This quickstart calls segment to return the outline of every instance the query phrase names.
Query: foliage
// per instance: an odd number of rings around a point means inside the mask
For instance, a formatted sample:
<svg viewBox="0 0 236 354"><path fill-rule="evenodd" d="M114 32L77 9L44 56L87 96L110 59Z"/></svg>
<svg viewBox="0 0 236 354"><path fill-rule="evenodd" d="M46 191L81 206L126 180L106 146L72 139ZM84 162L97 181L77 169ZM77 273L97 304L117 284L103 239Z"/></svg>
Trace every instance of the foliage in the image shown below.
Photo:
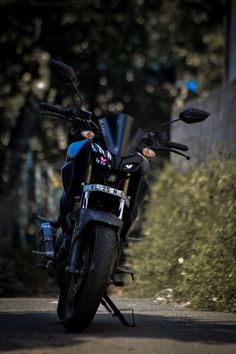
<svg viewBox="0 0 236 354"><path fill-rule="evenodd" d="M220 83L222 78L222 62L224 46L224 26L225 8L223 0L208 2L201 0L190 1L152 0L105 1L99 0L66 0L47 1L14 0L0 2L0 49L1 53L0 74L0 161L1 165L0 178L0 209L6 208L6 225L10 224L12 218L17 223L23 241L29 222L39 212L48 213L48 204L56 203L55 200L42 206L41 195L48 193L47 183L50 173L48 166L58 170L65 157L65 151L69 141L69 129L61 121L40 117L39 101L44 100L66 106L77 105L72 89L58 81L50 72L49 58L58 59L72 66L78 75L81 94L84 99L84 106L94 112L97 117L122 111L132 115L145 130L155 130L162 121L168 121L173 101L182 104L192 93L186 89L186 80L193 79L198 82L199 88L195 94L200 95L205 90L210 90ZM185 95L181 96L184 88ZM15 205L12 209L8 205Z"/></svg>
<svg viewBox="0 0 236 354"><path fill-rule="evenodd" d="M80 85L87 107L94 111L97 116L123 111L134 116L146 129L154 129L160 123L168 118L174 98L179 98L181 88L186 79L194 79L200 84L197 94L213 88L221 82L223 65L222 61L224 45L224 2L220 0L211 3L200 0L173 1L169 0L161 1L148 0L120 1L114 0L106 2L100 0L62 1L49 2L41 0L36 2L26 1L1 2L0 45L1 51L0 98L0 157L3 167L0 174L0 182L7 180L9 168L16 168L6 166L9 158L6 151L17 145L19 160L26 153L22 149L22 144L33 150L36 160L62 161L69 130L65 130L60 123L49 119L31 119L31 130L26 132L28 118L23 107L28 105L27 98L31 93L40 100L44 98L50 101L68 105L75 104L71 88L66 87L49 76L48 59L52 57L66 62L74 67L79 77ZM40 108L34 105L35 112Z"/></svg>
<svg viewBox="0 0 236 354"><path fill-rule="evenodd" d="M22 249L18 247L18 249L12 249L8 247L4 247L0 252L0 270L1 274L0 279L0 297L9 296L53 296L57 295L58 291L52 278L49 277L47 270L38 269L37 266L40 260L33 255L31 251Z"/></svg>
<svg viewBox="0 0 236 354"><path fill-rule="evenodd" d="M171 0L163 1L160 11L158 26L162 32L160 43L165 46L169 45L170 54L174 61L178 63L178 72L182 74L187 73L196 77L201 87L201 90L207 90L214 85L220 84L219 65L223 70L223 62L224 36L223 27L219 27L220 22L222 25L222 14L224 11L224 1L218 1L214 2L216 11L212 12L211 3L198 0L186 0L184 1L178 0L173 3ZM205 80L206 71L208 74L208 80Z"/></svg>
<svg viewBox="0 0 236 354"><path fill-rule="evenodd" d="M218 0L213 3L200 0L157 1L151 0L120 1L114 0L106 2L100 0L82 1L55 1L55 6L45 1L36 1L32 6L30 1L3 3L1 7L1 32L0 37L1 59L1 69L0 82L1 92L0 109L5 119L0 120L1 128L0 139L6 147L10 139L9 127L15 126L18 113L25 101L26 94L33 90L33 82L40 78L38 63L41 53L48 53L51 57L63 60L75 68L79 76L81 86L87 105L99 115L124 110L146 125L156 126L156 122L168 118L172 101L179 93L175 80L196 79L199 85L199 94L204 90L212 89L221 82L223 66L224 34L224 1ZM57 99L57 103L71 104L72 90L53 80L52 88L45 94L50 101ZM39 138L44 134L42 129ZM45 137L43 144L47 142Z"/></svg>
<svg viewBox="0 0 236 354"><path fill-rule="evenodd" d="M208 160L201 166L186 174L180 174L167 165L153 185L149 202L146 207L143 240L138 245L130 246L127 251L129 261L137 275L137 282L135 290L131 284L128 289L128 295L149 296L156 297L159 292L170 287L173 291L174 300L184 302L190 301L192 306L204 309L236 311L236 196L236 160Z"/></svg>

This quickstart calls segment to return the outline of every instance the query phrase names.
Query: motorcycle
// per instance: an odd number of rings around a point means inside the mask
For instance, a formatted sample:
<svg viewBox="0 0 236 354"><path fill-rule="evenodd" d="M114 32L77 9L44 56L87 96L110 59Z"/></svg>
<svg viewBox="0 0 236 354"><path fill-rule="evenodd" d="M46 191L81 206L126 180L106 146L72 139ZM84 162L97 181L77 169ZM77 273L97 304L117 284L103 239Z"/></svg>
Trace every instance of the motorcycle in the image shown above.
<svg viewBox="0 0 236 354"><path fill-rule="evenodd" d="M91 112L83 109L80 104L78 108L64 108L60 106L41 102L42 114L58 118L70 123L74 133L79 134L83 138L69 145L66 159L61 171L64 190L62 195L60 216L58 220L43 219L40 229L40 237L39 250L33 252L41 255L44 262L44 266L55 280L60 292L58 302L57 313L65 328L69 331L82 332L90 325L100 304L104 305L107 310L117 316L125 326L135 325L129 323L107 293L109 285L119 286L123 285L122 281L117 279L117 275L125 273L133 276L132 271L123 267L121 263L122 249L131 241L136 241L132 234L140 208L149 189L148 185L149 163L148 159L156 156L156 152L167 151L181 155L187 159L191 158L180 151L188 151L188 146L170 141L166 133L159 129L155 132L146 132L139 128L134 119L125 113L120 113L113 116L96 119ZM67 65L52 59L52 67L63 82L69 82L74 88L80 97L76 82L76 76L74 70ZM210 113L194 108L188 108L181 112L178 119L161 125L163 126L181 120L186 123L193 123L205 120Z"/></svg>

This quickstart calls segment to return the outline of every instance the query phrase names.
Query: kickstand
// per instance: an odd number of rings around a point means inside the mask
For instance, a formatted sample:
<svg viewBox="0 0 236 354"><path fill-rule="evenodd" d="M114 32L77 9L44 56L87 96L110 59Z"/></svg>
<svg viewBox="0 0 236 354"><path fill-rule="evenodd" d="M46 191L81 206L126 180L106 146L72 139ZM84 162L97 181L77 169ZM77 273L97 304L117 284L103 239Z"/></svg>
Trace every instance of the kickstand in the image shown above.
<svg viewBox="0 0 236 354"><path fill-rule="evenodd" d="M124 326L129 327L134 327L136 326L134 317L134 313L133 309L131 309L132 313L132 324L129 323L126 319L121 312L106 293L105 294L101 300L101 304L106 308L106 310L114 316L117 316Z"/></svg>

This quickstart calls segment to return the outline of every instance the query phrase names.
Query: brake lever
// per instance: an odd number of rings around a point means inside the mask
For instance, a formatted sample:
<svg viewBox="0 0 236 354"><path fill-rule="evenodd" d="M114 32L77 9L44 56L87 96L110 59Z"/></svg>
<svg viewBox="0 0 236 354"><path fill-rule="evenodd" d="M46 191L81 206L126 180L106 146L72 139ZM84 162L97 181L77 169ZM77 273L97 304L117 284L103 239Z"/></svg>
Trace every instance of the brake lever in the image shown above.
<svg viewBox="0 0 236 354"><path fill-rule="evenodd" d="M174 149L169 148L165 148L163 149L174 153L175 153L184 157L188 160L190 160L190 156L184 154Z"/></svg>
<svg viewBox="0 0 236 354"><path fill-rule="evenodd" d="M168 148L163 145L157 141L156 141L150 146L150 150L151 149L158 151L169 151L175 153L184 157L188 160L190 160L190 156L188 156L174 149L170 148Z"/></svg>

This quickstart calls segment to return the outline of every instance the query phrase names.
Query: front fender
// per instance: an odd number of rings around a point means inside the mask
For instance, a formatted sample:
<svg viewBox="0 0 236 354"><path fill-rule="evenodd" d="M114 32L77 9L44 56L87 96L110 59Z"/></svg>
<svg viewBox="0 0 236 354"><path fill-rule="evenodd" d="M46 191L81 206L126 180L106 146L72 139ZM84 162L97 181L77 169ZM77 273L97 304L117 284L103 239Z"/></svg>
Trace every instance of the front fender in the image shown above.
<svg viewBox="0 0 236 354"><path fill-rule="evenodd" d="M73 274L75 272L80 246L80 242L81 240L79 236L85 227L91 222L97 222L109 225L117 228L117 233L118 241L120 238L120 232L123 225L123 221L116 216L108 212L101 211L89 209L79 209L77 216L77 220L75 226L74 232L73 233L69 256L69 261L68 272Z"/></svg>
<svg viewBox="0 0 236 354"><path fill-rule="evenodd" d="M112 226L116 227L119 231L122 229L123 225L123 221L116 216L108 212L90 209L80 209L77 216L77 220L75 228L73 234L73 238L72 242L76 241L75 240L85 227L90 222L96 221L102 223Z"/></svg>

